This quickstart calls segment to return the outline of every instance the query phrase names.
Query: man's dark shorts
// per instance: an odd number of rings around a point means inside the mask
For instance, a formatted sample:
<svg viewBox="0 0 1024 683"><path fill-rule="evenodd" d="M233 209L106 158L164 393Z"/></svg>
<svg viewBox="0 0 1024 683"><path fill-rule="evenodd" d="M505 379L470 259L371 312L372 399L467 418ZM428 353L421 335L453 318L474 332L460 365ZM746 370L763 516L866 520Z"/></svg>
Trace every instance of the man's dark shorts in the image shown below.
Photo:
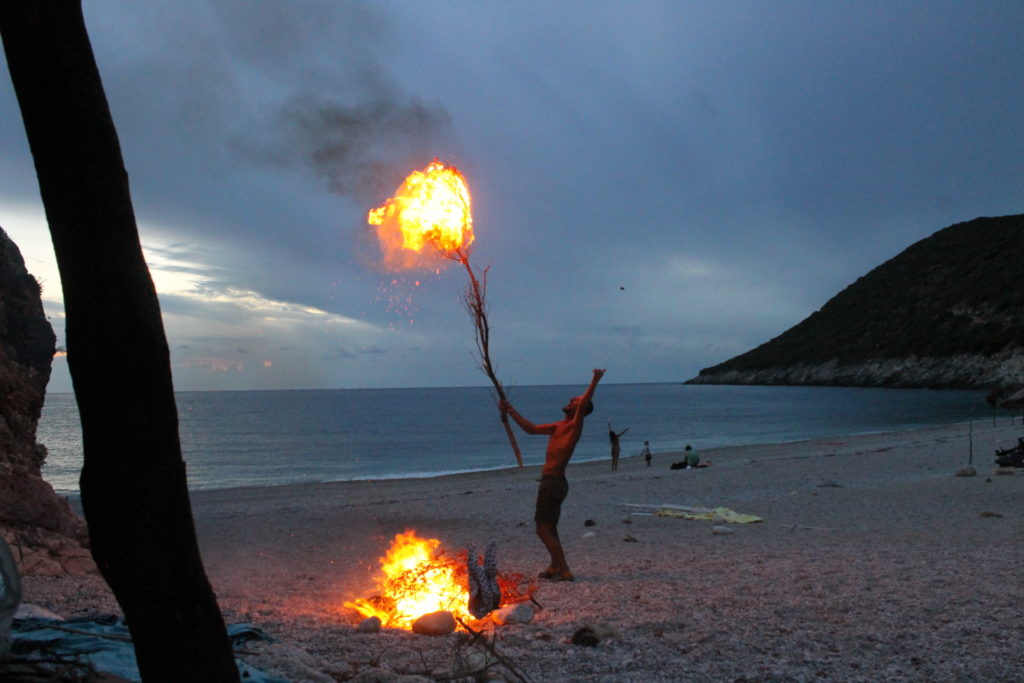
<svg viewBox="0 0 1024 683"><path fill-rule="evenodd" d="M542 475L538 490L534 522L557 525L559 521L562 503L567 496L569 488L568 481L564 475Z"/></svg>

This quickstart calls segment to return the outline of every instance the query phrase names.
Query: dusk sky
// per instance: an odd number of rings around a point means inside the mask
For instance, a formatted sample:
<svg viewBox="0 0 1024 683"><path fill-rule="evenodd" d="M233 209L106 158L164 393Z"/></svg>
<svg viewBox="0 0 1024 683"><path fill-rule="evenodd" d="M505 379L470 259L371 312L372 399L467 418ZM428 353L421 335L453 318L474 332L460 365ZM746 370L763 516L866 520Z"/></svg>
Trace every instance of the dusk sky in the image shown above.
<svg viewBox="0 0 1024 683"><path fill-rule="evenodd" d="M473 192L476 238L471 263L488 272L493 361L506 385L585 384L593 367L606 367L608 382L680 381L786 331L864 273L943 227L976 217L1024 213L1024 6L1023 2L683 2L298 2L199 0L158 3L85 1L86 22L120 139L145 253L159 293L178 390L486 385L474 356L473 329L461 302L465 271L382 273L365 212L385 200L408 173L439 157L460 167ZM43 285L44 305L62 346L65 342L61 290L19 110L5 68L0 83L0 220ZM50 392L71 390L65 358L57 358ZM111 354L132 341L112 340Z"/></svg>

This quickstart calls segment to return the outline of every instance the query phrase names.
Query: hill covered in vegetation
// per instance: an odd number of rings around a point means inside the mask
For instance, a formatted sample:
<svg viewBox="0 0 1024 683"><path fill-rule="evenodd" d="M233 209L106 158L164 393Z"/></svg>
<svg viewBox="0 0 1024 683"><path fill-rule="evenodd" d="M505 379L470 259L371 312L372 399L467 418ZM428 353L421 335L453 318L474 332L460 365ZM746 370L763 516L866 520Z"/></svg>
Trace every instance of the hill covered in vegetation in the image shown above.
<svg viewBox="0 0 1024 683"><path fill-rule="evenodd" d="M704 369L687 383L714 384L803 384L860 386L994 388L1024 384L1024 214L994 218L984 217L947 227L916 243L848 286L806 319L770 341L718 365Z"/></svg>

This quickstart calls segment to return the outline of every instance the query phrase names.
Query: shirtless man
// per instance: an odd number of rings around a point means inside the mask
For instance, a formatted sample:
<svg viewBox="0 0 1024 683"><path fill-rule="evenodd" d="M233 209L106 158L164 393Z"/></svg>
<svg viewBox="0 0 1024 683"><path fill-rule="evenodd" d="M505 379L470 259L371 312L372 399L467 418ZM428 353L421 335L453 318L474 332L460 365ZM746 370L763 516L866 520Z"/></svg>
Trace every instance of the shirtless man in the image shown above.
<svg viewBox="0 0 1024 683"><path fill-rule="evenodd" d="M542 468L535 513L536 533L550 554L549 568L539 574L540 578L556 581L570 581L574 579L566 560L557 529L562 504L568 493L568 484L565 474L566 467L581 436L585 416L593 411L592 396L605 371L595 368L590 385L582 395L573 398L563 407L564 419L558 422L535 425L521 415L506 401L499 402L500 409L512 417L527 434L545 434L549 436L544 464Z"/></svg>

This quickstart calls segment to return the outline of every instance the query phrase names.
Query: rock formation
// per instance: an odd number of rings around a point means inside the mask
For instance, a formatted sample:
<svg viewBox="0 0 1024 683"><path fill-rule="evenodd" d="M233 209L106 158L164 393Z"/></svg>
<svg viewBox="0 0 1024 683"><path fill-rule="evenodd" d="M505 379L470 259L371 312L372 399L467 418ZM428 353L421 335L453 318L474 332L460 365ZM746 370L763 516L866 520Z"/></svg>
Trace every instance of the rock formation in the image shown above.
<svg viewBox="0 0 1024 683"><path fill-rule="evenodd" d="M761 346L700 372L689 384L758 384L997 389L1007 397L1024 384L1024 289L1021 285L1021 265L1024 261L1024 214L994 218L982 218L950 226L918 242L854 282L803 321Z"/></svg>
<svg viewBox="0 0 1024 683"><path fill-rule="evenodd" d="M55 347L55 336L43 310L40 285L26 270L20 251L0 227L0 534L11 548L23 575L83 574L96 570L86 547L88 541L85 524L41 476L41 468L46 456L46 447L36 442L36 429L43 405Z"/></svg>

